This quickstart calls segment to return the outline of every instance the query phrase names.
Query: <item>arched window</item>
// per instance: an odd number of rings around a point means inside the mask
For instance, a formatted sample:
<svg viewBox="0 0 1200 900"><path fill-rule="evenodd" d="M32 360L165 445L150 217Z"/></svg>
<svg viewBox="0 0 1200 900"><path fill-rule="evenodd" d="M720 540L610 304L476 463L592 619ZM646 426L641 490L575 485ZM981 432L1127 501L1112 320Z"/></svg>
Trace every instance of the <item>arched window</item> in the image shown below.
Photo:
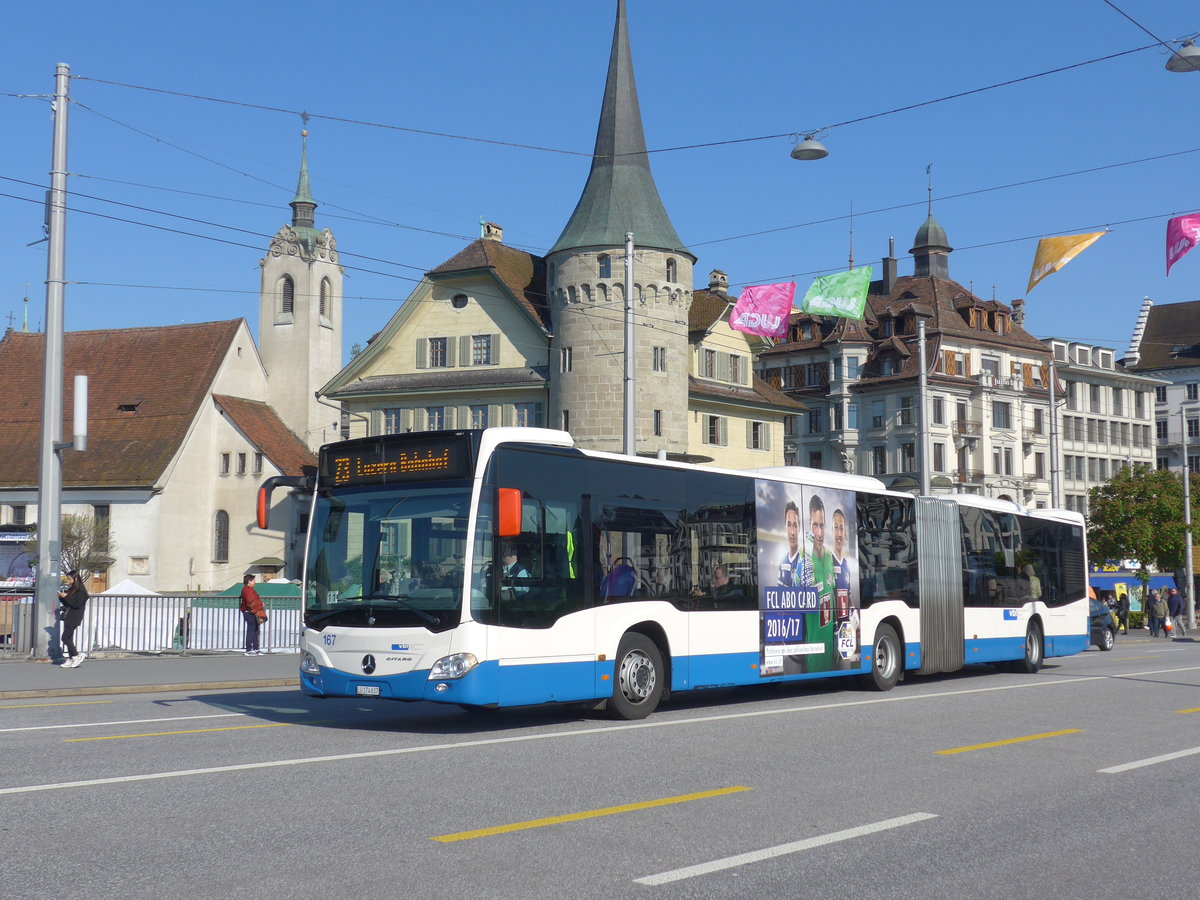
<svg viewBox="0 0 1200 900"><path fill-rule="evenodd" d="M608 286L604 284L597 284L597 297L600 302L607 302L609 298L608 290Z"/></svg>
<svg viewBox="0 0 1200 900"><path fill-rule="evenodd" d="M575 285L569 285L567 289L568 298L568 302L573 304L577 302L577 290Z"/></svg>
<svg viewBox="0 0 1200 900"><path fill-rule="evenodd" d="M673 283L677 281L677 261L673 258L668 258L666 262L666 280Z"/></svg>
<svg viewBox="0 0 1200 900"><path fill-rule="evenodd" d="M280 285L280 312L286 314L292 314L294 311L295 287L293 279L290 275L284 275L281 280Z"/></svg>
<svg viewBox="0 0 1200 900"><path fill-rule="evenodd" d="M606 254L602 254L598 256L598 269L600 278L612 278L611 262L611 258Z"/></svg>
<svg viewBox="0 0 1200 900"><path fill-rule="evenodd" d="M213 561L223 563L228 562L229 550L229 514L223 510L218 510L215 517L214 534L214 546Z"/></svg>
<svg viewBox="0 0 1200 900"><path fill-rule="evenodd" d="M319 314L324 317L328 317L332 298L331 284L328 278L323 278L320 285L319 306Z"/></svg>

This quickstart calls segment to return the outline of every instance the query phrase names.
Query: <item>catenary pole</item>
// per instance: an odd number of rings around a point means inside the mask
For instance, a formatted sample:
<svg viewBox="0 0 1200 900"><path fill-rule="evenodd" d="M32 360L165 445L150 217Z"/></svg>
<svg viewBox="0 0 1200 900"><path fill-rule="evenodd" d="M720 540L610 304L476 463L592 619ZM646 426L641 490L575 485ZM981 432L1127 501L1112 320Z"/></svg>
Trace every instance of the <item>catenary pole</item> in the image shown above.
<svg viewBox="0 0 1200 900"><path fill-rule="evenodd" d="M1187 423L1185 412L1181 407L1180 411L1181 427L1181 444L1183 476L1185 543L1185 586L1186 620L1192 628L1196 627L1195 613L1193 552L1192 539L1192 520L1190 490L1190 469L1188 455L1188 446Z"/></svg>
<svg viewBox="0 0 1200 900"><path fill-rule="evenodd" d="M1061 482L1061 462L1059 454L1058 427L1056 388L1056 371L1055 360L1052 352L1049 360L1048 375L1048 400L1050 459L1051 471L1051 508L1061 508L1062 503Z"/></svg>
<svg viewBox="0 0 1200 900"><path fill-rule="evenodd" d="M929 433L927 413L928 393L925 316L918 316L919 380L918 403L918 428L920 479L920 496L929 496L931 492L931 469L929 457Z"/></svg>
<svg viewBox="0 0 1200 900"><path fill-rule="evenodd" d="M46 312L44 348L44 378L38 490L38 564L31 653L35 658L46 658L50 653L55 624L53 614L61 573L61 502L62 470L60 453L62 436L65 255L69 65L61 63L56 66L54 105L51 181L47 205L48 255L46 286ZM59 655L56 641L53 654Z"/></svg>
<svg viewBox="0 0 1200 900"><path fill-rule="evenodd" d="M634 340L634 234L628 231L625 236L624 285L625 302L624 309L624 374L623 415L624 419L623 440L623 453L632 456L636 454L636 362Z"/></svg>

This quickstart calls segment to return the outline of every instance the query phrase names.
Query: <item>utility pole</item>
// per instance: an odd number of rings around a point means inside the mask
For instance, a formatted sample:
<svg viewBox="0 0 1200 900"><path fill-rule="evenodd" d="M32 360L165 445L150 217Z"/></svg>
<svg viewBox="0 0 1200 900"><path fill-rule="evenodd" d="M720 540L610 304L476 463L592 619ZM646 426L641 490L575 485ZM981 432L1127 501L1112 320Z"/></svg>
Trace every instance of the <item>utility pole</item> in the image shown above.
<svg viewBox="0 0 1200 900"><path fill-rule="evenodd" d="M1062 503L1060 458L1059 451L1056 386L1056 367L1052 350L1049 361L1048 374L1049 447L1050 453L1051 477L1051 508L1061 508Z"/></svg>
<svg viewBox="0 0 1200 900"><path fill-rule="evenodd" d="M38 570L32 626L31 656L47 658L55 625L53 613L61 574L61 505L62 467L59 454L62 436L66 204L67 172L67 138L69 65L61 63L56 66L54 105L51 181L47 205L48 256L46 286L46 321L44 341L44 379L41 438L39 459L38 546Z"/></svg>
<svg viewBox="0 0 1200 900"><path fill-rule="evenodd" d="M1187 423L1185 411L1181 406L1180 410L1181 430L1181 447L1183 468L1184 517L1185 529L1185 585L1186 619L1190 627L1194 628L1196 623L1195 613L1193 553L1192 540L1192 520L1190 490L1190 473L1189 469Z"/></svg>
<svg viewBox="0 0 1200 900"><path fill-rule="evenodd" d="M929 496L931 492L931 469L929 457L929 433L927 413L927 398L928 390L927 381L926 340L925 315L917 314L919 367L918 426L920 481L920 496Z"/></svg>
<svg viewBox="0 0 1200 900"><path fill-rule="evenodd" d="M623 444L623 454L636 456L636 362L634 340L634 234L628 231L625 236L624 285L625 302L624 309L624 376L623 413L624 421Z"/></svg>

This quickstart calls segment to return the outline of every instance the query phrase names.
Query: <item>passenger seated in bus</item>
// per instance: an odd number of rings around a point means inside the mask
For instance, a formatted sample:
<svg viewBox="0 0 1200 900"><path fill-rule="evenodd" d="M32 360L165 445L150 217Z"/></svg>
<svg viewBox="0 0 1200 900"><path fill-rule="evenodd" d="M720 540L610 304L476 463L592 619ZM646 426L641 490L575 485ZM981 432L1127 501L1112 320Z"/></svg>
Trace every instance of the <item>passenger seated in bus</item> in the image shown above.
<svg viewBox="0 0 1200 900"><path fill-rule="evenodd" d="M1033 600L1038 600L1042 599L1042 585L1041 580L1036 574L1036 572L1032 564L1027 564L1023 567L1022 572L1028 581L1028 588L1030 596Z"/></svg>

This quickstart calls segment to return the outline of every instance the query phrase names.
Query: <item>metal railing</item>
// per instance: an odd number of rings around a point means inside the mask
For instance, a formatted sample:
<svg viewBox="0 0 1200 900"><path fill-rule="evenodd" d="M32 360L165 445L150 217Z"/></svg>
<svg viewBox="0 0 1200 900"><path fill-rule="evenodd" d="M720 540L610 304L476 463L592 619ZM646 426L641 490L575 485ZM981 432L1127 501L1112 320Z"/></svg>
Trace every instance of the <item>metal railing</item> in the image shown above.
<svg viewBox="0 0 1200 900"><path fill-rule="evenodd" d="M75 633L75 645L84 652L144 653L185 655L189 652L239 650L244 647L245 625L236 597L181 595L97 595L90 598L85 608L83 621ZM0 594L0 655L27 655L32 648L35 628L33 597L28 594ZM263 597L268 619L260 629L260 645L263 650L298 650L303 624L299 598ZM61 626L57 625L50 645L57 645Z"/></svg>

